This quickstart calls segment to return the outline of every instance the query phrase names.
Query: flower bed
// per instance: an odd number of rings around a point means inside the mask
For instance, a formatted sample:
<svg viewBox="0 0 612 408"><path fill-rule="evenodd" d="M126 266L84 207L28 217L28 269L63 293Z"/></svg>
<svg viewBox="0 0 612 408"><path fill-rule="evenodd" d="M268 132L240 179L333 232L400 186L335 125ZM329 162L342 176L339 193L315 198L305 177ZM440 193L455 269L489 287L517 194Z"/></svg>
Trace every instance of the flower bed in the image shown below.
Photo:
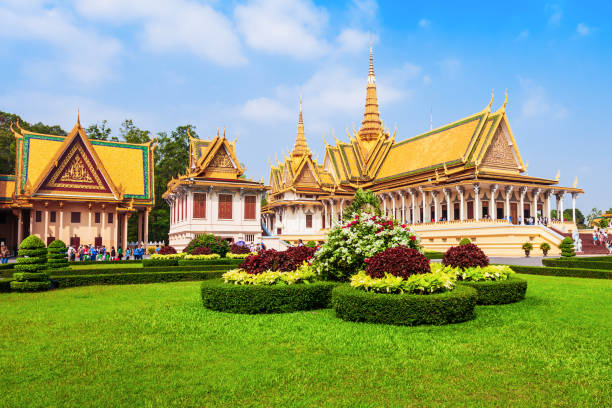
<svg viewBox="0 0 612 408"><path fill-rule="evenodd" d="M347 285L342 285L335 288L332 293L332 305L338 317L348 321L378 323L409 326L425 324L439 325L466 321L473 318L477 295L476 290L465 286L458 286L451 291L427 295L417 294L384 294L361 290Z"/></svg>
<svg viewBox="0 0 612 408"><path fill-rule="evenodd" d="M324 308L329 307L332 289L337 285L332 282L317 281L312 283L263 285L259 284L234 284L228 283L220 279L201 282L201 295L204 307L213 310L225 312L248 314L271 313L283 313Z"/></svg>

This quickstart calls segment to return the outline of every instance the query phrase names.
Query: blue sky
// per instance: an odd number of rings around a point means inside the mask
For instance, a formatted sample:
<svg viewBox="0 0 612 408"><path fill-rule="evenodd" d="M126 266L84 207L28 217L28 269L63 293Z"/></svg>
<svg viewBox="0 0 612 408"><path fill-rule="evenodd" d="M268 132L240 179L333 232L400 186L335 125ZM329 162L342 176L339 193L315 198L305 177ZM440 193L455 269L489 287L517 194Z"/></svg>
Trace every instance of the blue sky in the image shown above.
<svg viewBox="0 0 612 408"><path fill-rule="evenodd" d="M82 122L87 125L107 119L116 132L123 118L132 118L137 126L159 133L189 123L196 125L200 137L211 137L218 127L226 127L230 138L239 137L238 154L253 179L268 178L268 159L294 146L299 95L303 96L305 129L310 147L322 161L323 149L322 134L332 142L332 129L338 139L347 140L346 128L359 127L365 96L369 42L373 40L380 109L384 124L392 129L396 126L399 141L428 130L432 111L434 128L484 109L495 88L494 110L502 104L504 89L509 89L508 117L524 161L529 162L529 175L553 179L560 169L562 185L571 186L576 176L586 194L577 201L584 213L592 207L611 208L612 134L609 123L612 112L610 5L605 3L515 1L511 3L471 2L377 2L373 0L322 1L292 0L224 1L166 0L78 0L72 1L4 0L0 2L0 73L0 109L20 114L25 120L58 124L70 130L80 107Z"/></svg>

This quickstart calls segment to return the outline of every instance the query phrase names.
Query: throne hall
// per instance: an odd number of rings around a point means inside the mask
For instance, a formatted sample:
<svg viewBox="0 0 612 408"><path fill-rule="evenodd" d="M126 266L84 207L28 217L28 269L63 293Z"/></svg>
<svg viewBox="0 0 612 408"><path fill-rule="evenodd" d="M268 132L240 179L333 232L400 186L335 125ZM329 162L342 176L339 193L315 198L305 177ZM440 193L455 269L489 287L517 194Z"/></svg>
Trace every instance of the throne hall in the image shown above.
<svg viewBox="0 0 612 408"><path fill-rule="evenodd" d="M295 145L289 156L271 166L268 204L261 212L266 229L283 240L294 242L299 239L323 241L330 227L341 220L343 212L358 188L369 189L379 196L384 213L410 225L419 233L426 248L444 250L464 237L472 239L490 255L514 255L521 252L520 245L528 240L535 244L547 242L555 249L565 234L575 229L575 205L577 196L584 192L575 185L567 187L558 185L559 175L554 179L529 176L512 132L506 112L507 94L503 103L497 110L492 110L493 99L480 111L426 133L402 140L383 126L379 109L372 51L370 51L369 72L367 77L365 107L360 130L350 133L348 142L336 140L334 146L325 142L325 154L322 164L316 161L307 145L301 103ZM551 213L555 206L562 218L564 196L571 196L574 215L571 220L552 220Z"/></svg>

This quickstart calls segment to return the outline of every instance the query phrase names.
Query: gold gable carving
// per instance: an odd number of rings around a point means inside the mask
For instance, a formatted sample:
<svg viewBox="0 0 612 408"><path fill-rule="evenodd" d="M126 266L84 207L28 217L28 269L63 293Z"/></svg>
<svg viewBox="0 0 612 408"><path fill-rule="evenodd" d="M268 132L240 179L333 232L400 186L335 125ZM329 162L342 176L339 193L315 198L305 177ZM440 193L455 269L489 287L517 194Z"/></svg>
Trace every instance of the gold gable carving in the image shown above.
<svg viewBox="0 0 612 408"><path fill-rule="evenodd" d="M77 143L70 148L68 153L45 184L41 188L42 191L46 188L64 188L90 190L98 190L109 191L109 188L104 181L100 179L94 165L90 160L84 149L83 144Z"/></svg>
<svg viewBox="0 0 612 408"><path fill-rule="evenodd" d="M60 182L77 182L92 183L93 180L86 168L82 158L80 156L76 156L68 169L60 178Z"/></svg>
<svg viewBox="0 0 612 408"><path fill-rule="evenodd" d="M484 166L498 167L508 169L508 168L517 169L517 164L511 148L503 132L500 127L497 131L483 159L482 164Z"/></svg>
<svg viewBox="0 0 612 408"><path fill-rule="evenodd" d="M302 169L297 179L296 180L296 184L300 184L317 185L316 179L314 177L311 171L307 165L305 165Z"/></svg>
<svg viewBox="0 0 612 408"><path fill-rule="evenodd" d="M225 150L220 148L210 163L209 167L216 170L223 169L234 169L233 163L232 163L231 159Z"/></svg>

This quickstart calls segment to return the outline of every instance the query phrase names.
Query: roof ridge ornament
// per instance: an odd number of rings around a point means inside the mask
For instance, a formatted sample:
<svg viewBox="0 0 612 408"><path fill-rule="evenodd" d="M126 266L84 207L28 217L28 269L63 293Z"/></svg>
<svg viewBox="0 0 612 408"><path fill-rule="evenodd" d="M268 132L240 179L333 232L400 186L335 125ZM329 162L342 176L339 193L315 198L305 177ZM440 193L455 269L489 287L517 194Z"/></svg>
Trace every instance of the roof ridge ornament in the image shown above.
<svg viewBox="0 0 612 408"><path fill-rule="evenodd" d="M491 98L489 103L485 109L489 109L489 111L491 107L494 100L494 90L492 87L491 94Z"/></svg>
<svg viewBox="0 0 612 408"><path fill-rule="evenodd" d="M501 109L502 111L506 111L505 110L508 100L508 90L506 87L505 92L505 99Z"/></svg>

